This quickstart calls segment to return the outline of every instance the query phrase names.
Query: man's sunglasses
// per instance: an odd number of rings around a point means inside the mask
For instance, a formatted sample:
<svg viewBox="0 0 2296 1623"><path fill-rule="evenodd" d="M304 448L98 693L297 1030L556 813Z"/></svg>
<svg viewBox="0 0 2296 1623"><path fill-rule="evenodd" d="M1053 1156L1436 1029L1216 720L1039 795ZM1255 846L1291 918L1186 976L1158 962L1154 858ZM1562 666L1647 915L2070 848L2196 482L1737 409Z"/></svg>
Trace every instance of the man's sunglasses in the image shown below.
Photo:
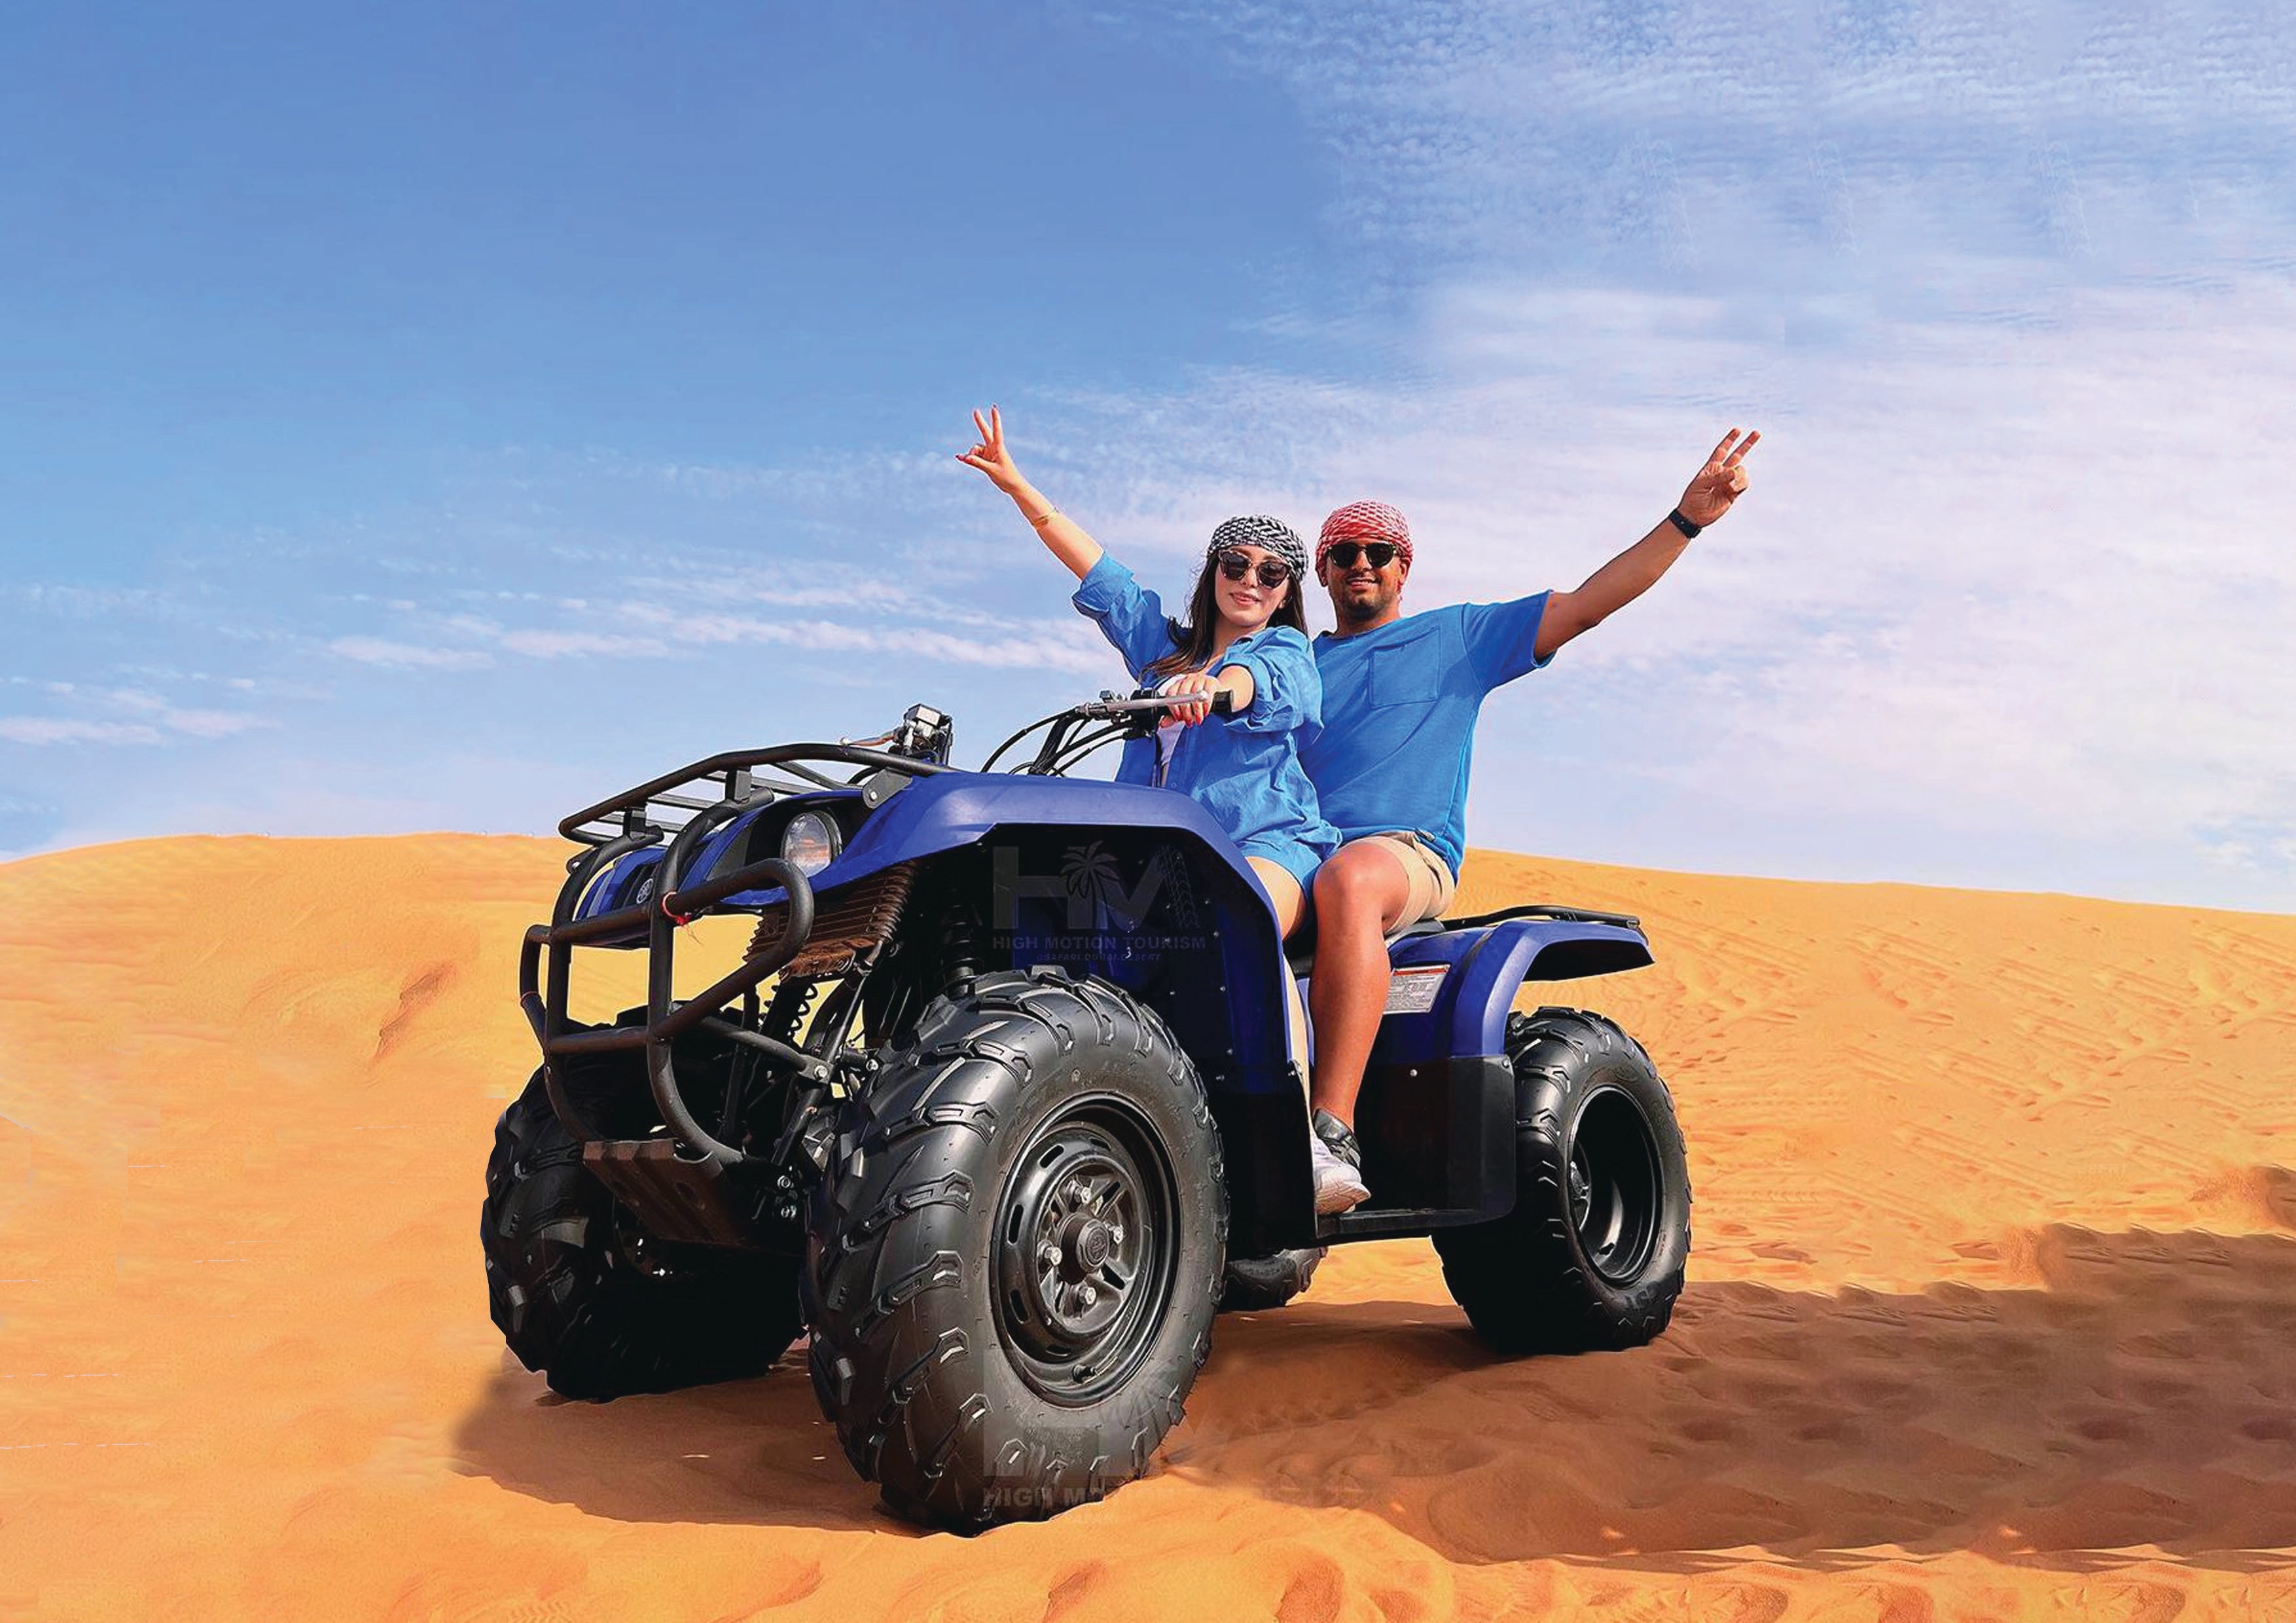
<svg viewBox="0 0 2296 1623"><path fill-rule="evenodd" d="M1396 544L1385 542L1365 543L1343 542L1332 545L1326 552L1326 557L1341 570L1350 570L1355 564L1359 552L1374 570L1382 570L1397 557L1399 549Z"/></svg>
<svg viewBox="0 0 2296 1623"><path fill-rule="evenodd" d="M1253 561L1240 552L1223 552L1218 555L1218 564L1224 578L1231 582L1242 582L1253 569ZM1273 560L1261 560L1257 566L1257 583L1264 589L1272 591L1280 587L1291 578L1292 570L1288 565Z"/></svg>

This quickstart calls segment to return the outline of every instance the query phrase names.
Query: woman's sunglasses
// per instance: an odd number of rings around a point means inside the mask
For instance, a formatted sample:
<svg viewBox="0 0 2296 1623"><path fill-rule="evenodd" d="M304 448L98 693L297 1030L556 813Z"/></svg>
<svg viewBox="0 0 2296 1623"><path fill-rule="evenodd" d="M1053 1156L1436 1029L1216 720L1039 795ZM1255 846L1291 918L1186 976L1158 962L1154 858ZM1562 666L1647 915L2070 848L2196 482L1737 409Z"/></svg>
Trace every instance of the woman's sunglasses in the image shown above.
<svg viewBox="0 0 2296 1623"><path fill-rule="evenodd" d="M1349 570L1355 565L1359 552L1374 570L1383 569L1395 559L1399 549L1396 544L1385 542L1365 543L1343 542L1332 545L1326 552L1326 557L1341 570Z"/></svg>
<svg viewBox="0 0 2296 1623"><path fill-rule="evenodd" d="M1230 582L1242 582L1253 569L1253 561L1245 554L1236 552L1223 552L1218 555L1217 561L1222 576ZM1261 560L1257 566L1257 583L1264 589L1272 591L1280 587L1291 578L1292 570L1288 565L1273 560Z"/></svg>

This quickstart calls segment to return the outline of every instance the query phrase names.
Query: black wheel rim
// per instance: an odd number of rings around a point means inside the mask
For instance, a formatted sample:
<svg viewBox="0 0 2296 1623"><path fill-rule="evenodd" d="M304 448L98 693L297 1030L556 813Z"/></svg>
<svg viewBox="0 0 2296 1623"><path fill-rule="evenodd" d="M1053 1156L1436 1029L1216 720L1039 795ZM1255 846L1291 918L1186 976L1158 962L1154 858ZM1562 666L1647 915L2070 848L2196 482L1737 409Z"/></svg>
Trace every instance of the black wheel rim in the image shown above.
<svg viewBox="0 0 2296 1623"><path fill-rule="evenodd" d="M1590 1267L1604 1281L1618 1287L1636 1283L1651 1260L1659 1232L1662 1187L1655 1136L1637 1101L1621 1089L1605 1088L1591 1093L1581 1110L1572 1135L1568 1176L1570 1217L1579 1247Z"/></svg>
<svg viewBox="0 0 2296 1623"><path fill-rule="evenodd" d="M1164 1143L1142 1115L1122 1099L1098 1094L1068 1101L1037 1127L1006 1180L996 1225L998 1321L1008 1356L1022 1378L1046 1398L1066 1405L1088 1405L1122 1386L1146 1356L1173 1294L1177 1195Z"/></svg>

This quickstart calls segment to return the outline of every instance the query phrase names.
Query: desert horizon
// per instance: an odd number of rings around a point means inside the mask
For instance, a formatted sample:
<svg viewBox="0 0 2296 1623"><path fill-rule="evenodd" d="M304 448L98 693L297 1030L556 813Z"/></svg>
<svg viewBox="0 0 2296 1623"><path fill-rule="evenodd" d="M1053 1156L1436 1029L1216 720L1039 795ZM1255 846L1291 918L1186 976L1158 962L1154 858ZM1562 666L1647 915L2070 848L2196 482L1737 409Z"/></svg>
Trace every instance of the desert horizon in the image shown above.
<svg viewBox="0 0 2296 1623"><path fill-rule="evenodd" d="M1648 1047L1677 1097L1696 1194L1689 1283L1669 1333L1633 1353L1505 1360L1469 1333L1424 1241L1336 1247L1307 1297L1275 1313L1223 1316L1184 1421L1150 1476L1098 1504L966 1540L894 1522L842 1461L793 1353L765 1378L598 1406L559 1401L508 1355L487 1316L475 1224L492 1120L534 1066L512 981L519 932L547 909L563 847L536 838L442 834L338 841L200 836L78 848L0 865L0 1614L56 1619L135 1616L1447 1619L1546 1611L1614 1619L2233 1618L2296 1613L2296 918L2039 895L1659 873L1474 850L1454 913L1541 898L1639 914L1658 955L1652 969L1541 991L1614 1016Z"/></svg>

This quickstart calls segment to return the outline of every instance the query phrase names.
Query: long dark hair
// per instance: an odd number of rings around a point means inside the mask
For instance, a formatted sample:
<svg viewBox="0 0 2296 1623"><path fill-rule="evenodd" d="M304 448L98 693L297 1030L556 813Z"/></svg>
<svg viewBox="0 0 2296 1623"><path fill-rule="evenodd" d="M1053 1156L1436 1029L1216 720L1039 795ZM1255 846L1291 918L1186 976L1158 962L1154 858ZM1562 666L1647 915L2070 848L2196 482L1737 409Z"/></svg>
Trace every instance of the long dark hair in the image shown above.
<svg viewBox="0 0 2296 1623"><path fill-rule="evenodd" d="M1216 594L1218 559L1207 557L1191 600L1187 624L1168 618L1168 628L1177 647L1170 653L1147 666L1144 676L1152 684L1177 673L1201 668L1210 658L1218 616ZM1295 571L1286 584L1284 597L1268 620L1271 626L1286 626L1306 635L1307 624L1302 605L1300 578Z"/></svg>

